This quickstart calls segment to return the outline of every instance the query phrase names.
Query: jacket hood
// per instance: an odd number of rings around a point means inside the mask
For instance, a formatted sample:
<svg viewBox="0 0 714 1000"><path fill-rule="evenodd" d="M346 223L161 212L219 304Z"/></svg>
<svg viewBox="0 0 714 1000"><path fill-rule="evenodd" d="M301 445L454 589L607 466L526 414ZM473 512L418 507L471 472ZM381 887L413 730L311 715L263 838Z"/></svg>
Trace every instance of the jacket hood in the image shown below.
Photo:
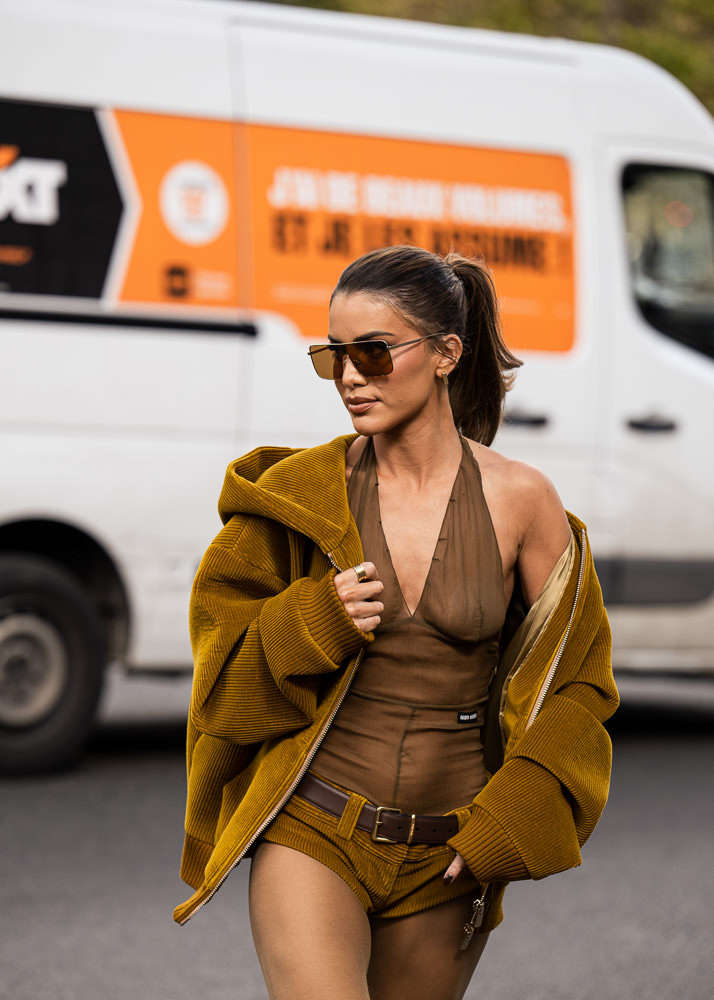
<svg viewBox="0 0 714 1000"><path fill-rule="evenodd" d="M345 462L347 450L358 435L341 435L327 443L312 448L298 449L271 447L259 447L228 465L218 504L218 511L224 526L236 515L260 516L275 520L310 537L325 551L338 547L348 531L351 516L348 505L345 481ZM336 468L342 472L336 476Z"/></svg>

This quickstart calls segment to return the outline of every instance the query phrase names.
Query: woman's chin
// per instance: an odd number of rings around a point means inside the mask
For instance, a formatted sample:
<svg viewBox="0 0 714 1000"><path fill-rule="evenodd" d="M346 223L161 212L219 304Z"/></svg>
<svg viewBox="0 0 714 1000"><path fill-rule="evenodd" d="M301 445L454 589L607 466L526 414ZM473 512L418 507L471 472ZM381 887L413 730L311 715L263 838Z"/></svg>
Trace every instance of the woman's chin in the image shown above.
<svg viewBox="0 0 714 1000"><path fill-rule="evenodd" d="M351 421L354 429L358 434L369 437L388 431L392 428L392 424L382 416L372 413L356 414L350 413Z"/></svg>

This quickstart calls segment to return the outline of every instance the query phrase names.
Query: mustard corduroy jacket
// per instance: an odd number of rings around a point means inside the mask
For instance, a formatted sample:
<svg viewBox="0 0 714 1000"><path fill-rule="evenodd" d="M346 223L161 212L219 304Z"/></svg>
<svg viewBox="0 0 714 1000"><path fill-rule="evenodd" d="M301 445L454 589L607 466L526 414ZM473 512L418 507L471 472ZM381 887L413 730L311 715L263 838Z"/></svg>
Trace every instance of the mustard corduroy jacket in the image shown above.
<svg viewBox="0 0 714 1000"><path fill-rule="evenodd" d="M345 457L354 434L308 450L258 448L229 466L218 506L224 526L205 554L194 583L189 611L195 669L188 726L186 834L180 875L196 892L173 912L176 922L185 923L215 892L283 806L302 777L340 705L371 636L359 632L343 608L332 582L336 573L364 559L359 534L348 507L345 483ZM602 724L618 706L610 659L610 632L583 525L570 515L574 541L528 616L519 612L514 598L504 632L504 650L490 692L485 759L492 777L474 801L471 817L450 842L480 881L492 884L485 930L500 921L502 888L513 879L543 877L580 863L580 849L597 822L607 799L611 761L611 744Z"/></svg>

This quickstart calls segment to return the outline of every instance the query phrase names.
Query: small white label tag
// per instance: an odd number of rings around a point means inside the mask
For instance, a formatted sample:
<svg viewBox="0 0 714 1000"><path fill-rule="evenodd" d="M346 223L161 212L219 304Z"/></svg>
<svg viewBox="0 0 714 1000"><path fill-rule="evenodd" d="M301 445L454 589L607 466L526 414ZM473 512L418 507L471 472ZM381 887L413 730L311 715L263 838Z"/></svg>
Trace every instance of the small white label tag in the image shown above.
<svg viewBox="0 0 714 1000"><path fill-rule="evenodd" d="M474 711L470 712L459 712L457 716L457 723L467 723L474 722L478 720L479 715L478 711Z"/></svg>

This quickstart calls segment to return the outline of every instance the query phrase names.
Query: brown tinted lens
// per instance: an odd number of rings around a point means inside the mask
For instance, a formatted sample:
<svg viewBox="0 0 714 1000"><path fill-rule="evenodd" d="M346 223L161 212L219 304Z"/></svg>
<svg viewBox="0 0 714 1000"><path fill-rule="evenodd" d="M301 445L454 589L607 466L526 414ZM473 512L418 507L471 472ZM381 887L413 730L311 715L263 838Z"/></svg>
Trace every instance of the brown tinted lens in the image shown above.
<svg viewBox="0 0 714 1000"><path fill-rule="evenodd" d="M310 347L309 352L316 372L322 379L340 380L343 375L345 354L347 355L358 370L366 377L372 377L389 374L392 370L391 356L386 343L382 341L365 341L346 345L315 345Z"/></svg>
<svg viewBox="0 0 714 1000"><path fill-rule="evenodd" d="M393 369L391 355L385 342L381 341L364 341L346 347L346 351L352 362L364 376L369 377L382 376L390 373Z"/></svg>
<svg viewBox="0 0 714 1000"><path fill-rule="evenodd" d="M342 361L337 359L332 348L325 345L314 345L309 348L309 353L315 370L320 378L331 380L341 377L342 367Z"/></svg>

